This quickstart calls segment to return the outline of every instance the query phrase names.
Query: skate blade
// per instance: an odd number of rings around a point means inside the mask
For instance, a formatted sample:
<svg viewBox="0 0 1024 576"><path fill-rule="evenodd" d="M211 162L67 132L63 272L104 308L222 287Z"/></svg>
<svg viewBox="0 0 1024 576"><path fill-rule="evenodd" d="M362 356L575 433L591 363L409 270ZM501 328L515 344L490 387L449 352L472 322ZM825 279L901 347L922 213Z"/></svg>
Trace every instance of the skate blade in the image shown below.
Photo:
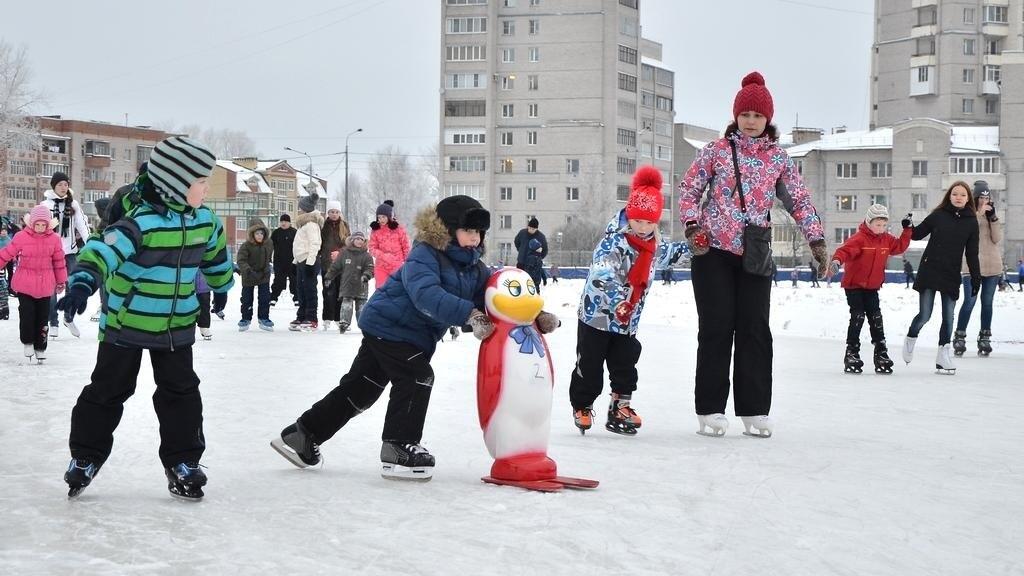
<svg viewBox="0 0 1024 576"><path fill-rule="evenodd" d="M699 435L710 437L724 437L727 431L723 430L708 432L703 430L698 430L696 433Z"/></svg>
<svg viewBox="0 0 1024 576"><path fill-rule="evenodd" d="M309 465L302 461L298 454L292 451L287 446L281 438L275 438L270 441L270 446L277 452L295 466L302 469L309 467Z"/></svg>
<svg viewBox="0 0 1024 576"><path fill-rule="evenodd" d="M82 486L80 487L70 487L68 493L68 499L75 499L85 490L86 486Z"/></svg>
<svg viewBox="0 0 1024 576"><path fill-rule="evenodd" d="M632 426L625 426L606 425L606 430L619 435L631 437L637 435L637 428Z"/></svg>
<svg viewBox="0 0 1024 576"><path fill-rule="evenodd" d="M887 368L889 369L875 369L875 373L878 374L888 375L889 374L893 374L893 372L892 368Z"/></svg>
<svg viewBox="0 0 1024 576"><path fill-rule="evenodd" d="M956 369L954 368L950 369L946 368L943 368L937 365L936 368L936 372L937 374L948 375L954 375Z"/></svg>
<svg viewBox="0 0 1024 576"><path fill-rule="evenodd" d="M202 500L205 495L201 489L190 491L173 486L169 486L169 492L172 497L178 500L186 502L198 502Z"/></svg>
<svg viewBox="0 0 1024 576"><path fill-rule="evenodd" d="M766 439L771 437L772 433L767 431L757 432L750 432L744 431L743 435L755 438L759 438Z"/></svg>
<svg viewBox="0 0 1024 576"><path fill-rule="evenodd" d="M565 485L553 480L520 481L514 480L504 480L488 476L480 478L483 482L495 485L521 488L526 490L542 492L560 492Z"/></svg>
<svg viewBox="0 0 1024 576"><path fill-rule="evenodd" d="M387 463L382 463L381 477L390 480L426 482L432 479L433 467L409 467Z"/></svg>
<svg viewBox="0 0 1024 576"><path fill-rule="evenodd" d="M857 368L845 368L843 373L852 374L861 374L863 371L863 369Z"/></svg>

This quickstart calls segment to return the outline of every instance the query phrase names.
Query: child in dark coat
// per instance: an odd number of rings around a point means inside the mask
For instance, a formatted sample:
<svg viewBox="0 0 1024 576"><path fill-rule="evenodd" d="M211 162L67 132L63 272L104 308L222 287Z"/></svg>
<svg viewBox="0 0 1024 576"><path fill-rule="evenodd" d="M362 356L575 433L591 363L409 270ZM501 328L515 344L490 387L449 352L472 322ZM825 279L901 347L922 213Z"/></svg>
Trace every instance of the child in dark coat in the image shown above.
<svg viewBox="0 0 1024 576"><path fill-rule="evenodd" d="M368 297L368 281L374 277L374 262L367 249L365 234L357 231L347 238L345 245L334 260L325 276L325 282L330 283L340 276L338 287L339 321L339 332L343 334L349 329L354 309L357 323Z"/></svg>
<svg viewBox="0 0 1024 576"><path fill-rule="evenodd" d="M241 308L241 319L238 323L239 331L247 331L251 323L253 312L253 291L257 291L257 317L260 330L272 331L274 324L269 318L270 296L271 263L273 252L273 246L269 240L269 231L260 218L253 218L247 231L247 241L239 248L236 258L237 267L242 281Z"/></svg>

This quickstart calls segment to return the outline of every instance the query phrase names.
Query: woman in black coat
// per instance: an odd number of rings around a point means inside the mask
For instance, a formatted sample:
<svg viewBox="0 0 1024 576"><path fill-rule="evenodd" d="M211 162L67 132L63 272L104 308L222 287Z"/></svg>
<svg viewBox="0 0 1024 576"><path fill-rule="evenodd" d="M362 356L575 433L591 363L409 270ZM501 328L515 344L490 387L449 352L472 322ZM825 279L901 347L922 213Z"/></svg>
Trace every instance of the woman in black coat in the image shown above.
<svg viewBox="0 0 1024 576"><path fill-rule="evenodd" d="M953 328L953 315L955 303L958 298L961 284L960 274L962 259L966 257L970 273L973 292L977 293L981 283L980 265L978 253L979 239L979 229L975 213L975 204L968 184L958 180L950 186L939 206L914 228L912 238L916 241L930 236L919 266L914 287L919 293L919 312L912 321L904 344L903 358L906 363L910 363L919 332L931 316L936 292L940 295L942 319L939 335L939 349L936 359L936 368L951 373L955 370L949 345Z"/></svg>

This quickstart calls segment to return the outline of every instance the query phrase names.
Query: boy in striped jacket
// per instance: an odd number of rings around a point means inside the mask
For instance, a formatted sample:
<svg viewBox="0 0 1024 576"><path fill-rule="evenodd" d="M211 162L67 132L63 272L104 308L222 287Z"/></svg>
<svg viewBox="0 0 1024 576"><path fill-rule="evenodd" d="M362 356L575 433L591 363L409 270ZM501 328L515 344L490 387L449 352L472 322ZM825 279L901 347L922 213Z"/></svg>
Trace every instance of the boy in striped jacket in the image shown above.
<svg viewBox="0 0 1024 576"><path fill-rule="evenodd" d="M200 143L183 137L172 137L158 143L151 153L147 172L139 176L125 201L126 215L89 240L79 256L76 269L69 279L66 295L57 306L70 314L83 314L89 297L102 285L108 293L106 311L100 321L98 354L90 384L84 387L73 410L69 443L72 459L65 475L71 498L88 486L111 452L114 431L121 418L124 402L134 393L143 350L149 350L156 388L152 401L161 425L159 454L173 496L191 500L201 499L207 478L198 465L205 448L199 380L193 369L192 348L200 305L195 293L196 276L201 273L213 292L227 292L233 284L232 265L226 251L224 230L218 217L202 203L208 190L207 180L216 162L214 154Z"/></svg>

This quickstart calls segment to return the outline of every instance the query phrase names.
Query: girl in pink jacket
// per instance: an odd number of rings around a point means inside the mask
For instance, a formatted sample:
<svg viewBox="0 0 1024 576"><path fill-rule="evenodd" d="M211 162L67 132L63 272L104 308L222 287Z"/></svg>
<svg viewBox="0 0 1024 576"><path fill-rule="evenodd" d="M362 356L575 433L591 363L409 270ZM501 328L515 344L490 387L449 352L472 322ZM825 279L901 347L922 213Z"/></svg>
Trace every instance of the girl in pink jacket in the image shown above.
<svg viewBox="0 0 1024 576"><path fill-rule="evenodd" d="M67 280L67 271L61 239L53 230L57 223L46 206L38 204L26 218L27 227L13 237L12 241L0 251L0 268L18 257L18 265L11 283L12 288L18 293L20 322L20 337L26 357L36 356L36 360L44 360L47 343L47 321L50 309L50 297L56 292L62 292Z"/></svg>
<svg viewBox="0 0 1024 576"><path fill-rule="evenodd" d="M410 250L410 241L404 228L393 217L393 201L386 200L377 208L376 215L377 220L370 224L371 232L368 248L370 253L374 259L375 275L375 289L380 289L393 272L397 271L403 264Z"/></svg>

